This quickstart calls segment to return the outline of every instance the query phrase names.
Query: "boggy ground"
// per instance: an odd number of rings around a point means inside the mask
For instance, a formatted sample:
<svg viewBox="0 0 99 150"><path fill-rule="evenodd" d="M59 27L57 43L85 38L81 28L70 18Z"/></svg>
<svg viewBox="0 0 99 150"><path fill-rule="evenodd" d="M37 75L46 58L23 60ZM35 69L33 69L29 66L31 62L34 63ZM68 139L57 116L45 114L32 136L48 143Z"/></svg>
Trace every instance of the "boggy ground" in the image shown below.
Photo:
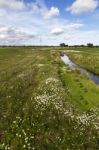
<svg viewBox="0 0 99 150"><path fill-rule="evenodd" d="M61 61L59 53L61 49L56 49L54 50L50 48L27 48L6 48L0 49L0 119L0 134L1 140L0 149L5 150L11 149L12 150L51 150L97 150L99 146L99 118L98 114L99 102L99 86L95 84L91 81L85 75L81 74L77 71L73 71Z"/></svg>

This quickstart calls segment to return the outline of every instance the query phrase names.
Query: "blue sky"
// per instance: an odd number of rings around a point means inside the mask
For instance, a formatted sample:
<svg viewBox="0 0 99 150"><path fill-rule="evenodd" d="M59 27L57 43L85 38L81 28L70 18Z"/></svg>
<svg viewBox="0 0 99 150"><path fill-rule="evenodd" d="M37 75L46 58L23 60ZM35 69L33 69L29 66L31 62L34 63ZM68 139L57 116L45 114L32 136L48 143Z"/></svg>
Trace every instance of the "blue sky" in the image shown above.
<svg viewBox="0 0 99 150"><path fill-rule="evenodd" d="M58 45L62 42L66 42L65 43L70 45L77 44L85 44L89 42L91 42L95 44L95 45L99 45L99 0L8 0L10 1L4 0L0 0L0 45L4 44L5 45L39 45L41 40L42 45Z"/></svg>

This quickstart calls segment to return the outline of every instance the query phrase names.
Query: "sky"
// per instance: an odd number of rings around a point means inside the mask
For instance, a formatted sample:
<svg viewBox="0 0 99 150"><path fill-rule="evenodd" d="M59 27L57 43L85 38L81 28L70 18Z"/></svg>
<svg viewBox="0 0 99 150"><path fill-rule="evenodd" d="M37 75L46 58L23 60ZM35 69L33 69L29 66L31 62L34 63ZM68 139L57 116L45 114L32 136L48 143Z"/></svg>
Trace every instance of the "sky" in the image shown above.
<svg viewBox="0 0 99 150"><path fill-rule="evenodd" d="M99 0L0 0L0 45L54 45L58 45L61 43L65 43L71 45L83 44L92 43L95 45L99 45Z"/></svg>

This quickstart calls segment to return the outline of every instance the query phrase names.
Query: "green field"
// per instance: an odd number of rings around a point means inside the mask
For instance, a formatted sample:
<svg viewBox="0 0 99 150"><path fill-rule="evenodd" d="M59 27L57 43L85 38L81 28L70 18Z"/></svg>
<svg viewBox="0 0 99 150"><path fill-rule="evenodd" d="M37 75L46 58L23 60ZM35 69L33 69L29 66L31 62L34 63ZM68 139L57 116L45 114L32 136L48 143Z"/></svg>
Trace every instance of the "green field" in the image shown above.
<svg viewBox="0 0 99 150"><path fill-rule="evenodd" d="M69 55L72 60L77 64L78 64L89 71L94 73L98 75L99 75L99 48L89 48L91 49L86 48L82 48L80 49L76 49L75 52L76 50L75 54L72 52L68 52Z"/></svg>
<svg viewBox="0 0 99 150"><path fill-rule="evenodd" d="M43 48L35 47L37 48L27 47L24 48L20 47L11 48L0 48L0 140L0 150L26 150L30 149L31 150L98 150L99 148L99 85L97 85L86 76L87 75L82 74L77 70L72 70L66 65L61 61L60 56L61 51L66 53L75 63L92 72L99 75L99 48L76 48L72 49L56 48Z"/></svg>

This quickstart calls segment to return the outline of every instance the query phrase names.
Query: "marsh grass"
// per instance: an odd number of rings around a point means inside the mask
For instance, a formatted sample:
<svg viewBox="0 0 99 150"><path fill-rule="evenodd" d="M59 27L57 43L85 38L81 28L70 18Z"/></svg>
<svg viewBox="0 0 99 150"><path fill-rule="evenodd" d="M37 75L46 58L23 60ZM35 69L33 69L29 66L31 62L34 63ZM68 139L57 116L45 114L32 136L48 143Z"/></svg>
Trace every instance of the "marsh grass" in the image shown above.
<svg viewBox="0 0 99 150"><path fill-rule="evenodd" d="M99 54L97 51L95 54L94 49L92 53L92 51L90 52L91 51L87 52L85 51L78 53L68 53L68 54L73 61L77 64L81 66L87 70L95 74L99 75L99 66L98 68L99 64Z"/></svg>
<svg viewBox="0 0 99 150"><path fill-rule="evenodd" d="M87 149L90 150L96 150L99 146L99 125L98 127L99 119L99 114L98 110L99 106L99 87L92 82L85 76L81 74L76 71L72 71L69 67L64 65L61 61L58 50L34 48L33 50L29 48L22 49L16 48L14 49L6 48L4 49L0 49L0 62L1 60L0 69L0 119L0 134L1 140L0 149L5 150L25 150L47 150L74 150L78 149L83 150Z"/></svg>

